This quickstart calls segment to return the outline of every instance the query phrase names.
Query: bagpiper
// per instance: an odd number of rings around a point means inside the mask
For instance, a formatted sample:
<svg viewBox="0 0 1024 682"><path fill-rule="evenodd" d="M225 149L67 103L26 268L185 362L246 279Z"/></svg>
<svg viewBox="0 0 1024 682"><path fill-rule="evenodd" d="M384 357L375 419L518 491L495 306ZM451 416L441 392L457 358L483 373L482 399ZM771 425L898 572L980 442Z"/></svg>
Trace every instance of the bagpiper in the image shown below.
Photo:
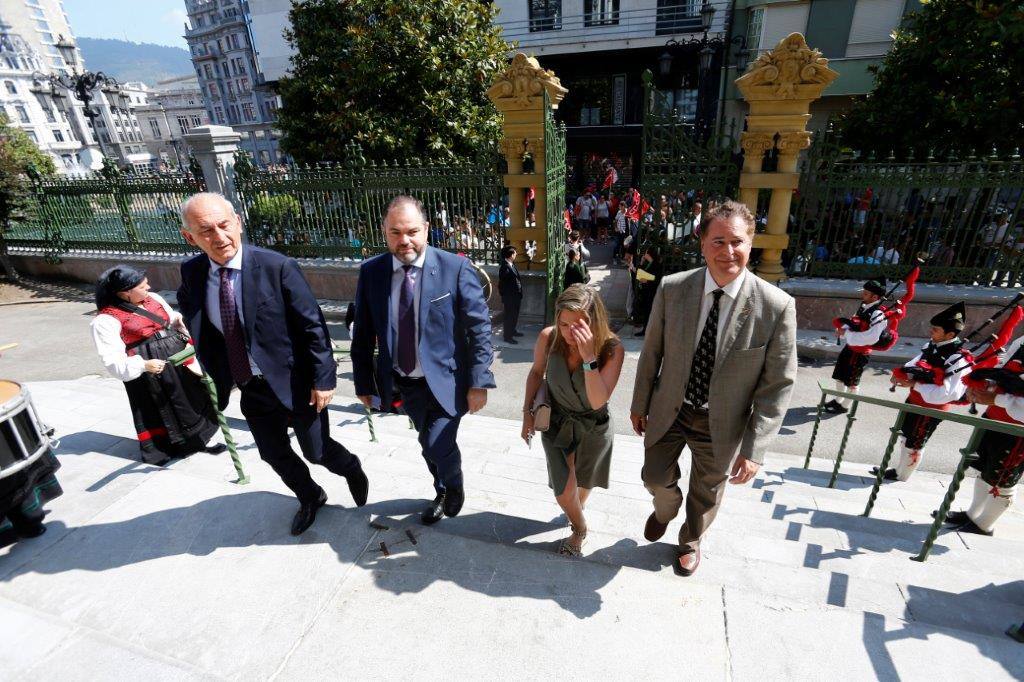
<svg viewBox="0 0 1024 682"><path fill-rule="evenodd" d="M858 392L860 380L874 346L882 339L888 328L887 309L882 300L886 293L885 288L886 281L884 277L878 277L865 282L861 294L861 304L852 318L835 318L833 322L837 336L844 338L846 342L839 355L832 376L838 390L843 390L854 393ZM830 400L823 408L828 412L836 414L846 412L851 401L847 398Z"/></svg>
<svg viewBox="0 0 1024 682"><path fill-rule="evenodd" d="M918 355L902 367L892 371L892 385L911 388L905 403L938 410L947 411L965 396L964 379L973 359L959 335L964 330L966 317L966 304L958 301L930 319L930 340ZM920 464L925 446L941 419L909 413L905 417L901 428L902 440L900 454L896 467L884 471L884 480L907 481ZM871 472L877 476L878 467L874 467Z"/></svg>
<svg viewBox="0 0 1024 682"><path fill-rule="evenodd" d="M958 526L957 531L992 536L997 522L1013 503L1017 486L1024 471L1024 438L986 430L979 443L977 457L970 466L979 471L980 476L975 479L972 503L966 512L954 512L947 515L946 522ZM983 417L1012 424L1024 425L1024 337L1011 343L1005 356L995 369L975 370L966 380L969 399L973 402L988 406Z"/></svg>

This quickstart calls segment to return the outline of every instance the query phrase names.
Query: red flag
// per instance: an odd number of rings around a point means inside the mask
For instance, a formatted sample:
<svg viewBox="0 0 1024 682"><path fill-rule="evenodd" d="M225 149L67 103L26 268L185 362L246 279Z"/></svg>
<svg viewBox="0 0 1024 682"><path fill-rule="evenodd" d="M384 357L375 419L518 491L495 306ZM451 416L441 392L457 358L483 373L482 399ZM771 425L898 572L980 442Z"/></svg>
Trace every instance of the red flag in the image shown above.
<svg viewBox="0 0 1024 682"><path fill-rule="evenodd" d="M647 213L650 208L649 203L644 200L637 189L633 188L630 193L629 206L626 211L626 217L634 221L638 221Z"/></svg>
<svg viewBox="0 0 1024 682"><path fill-rule="evenodd" d="M981 358L974 364L974 369L994 368L998 363L1000 358L998 352L1010 342L1015 328L1024 318L1024 309L1020 306L1016 306L1013 311L1003 323L987 349L977 357Z"/></svg>
<svg viewBox="0 0 1024 682"><path fill-rule="evenodd" d="M618 174L616 170L613 166L609 166L602 185L602 189L610 189L618 180Z"/></svg>

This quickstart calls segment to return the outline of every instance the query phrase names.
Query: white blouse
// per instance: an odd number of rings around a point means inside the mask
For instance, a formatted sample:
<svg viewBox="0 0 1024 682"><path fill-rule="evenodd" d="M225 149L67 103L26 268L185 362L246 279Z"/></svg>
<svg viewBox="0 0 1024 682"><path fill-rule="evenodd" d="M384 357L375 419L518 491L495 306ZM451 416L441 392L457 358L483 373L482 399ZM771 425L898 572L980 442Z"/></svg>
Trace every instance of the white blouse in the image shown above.
<svg viewBox="0 0 1024 682"><path fill-rule="evenodd" d="M117 318L106 314L97 314L91 324L92 337L101 360L107 370L112 376L125 382L133 380L141 376L145 370L145 359L138 355L129 356L124 342L121 337L121 323ZM169 316L171 326L184 334L189 335L181 314L173 310L162 297L150 291L149 296L157 302ZM203 374L196 361L188 364L189 369L198 375Z"/></svg>

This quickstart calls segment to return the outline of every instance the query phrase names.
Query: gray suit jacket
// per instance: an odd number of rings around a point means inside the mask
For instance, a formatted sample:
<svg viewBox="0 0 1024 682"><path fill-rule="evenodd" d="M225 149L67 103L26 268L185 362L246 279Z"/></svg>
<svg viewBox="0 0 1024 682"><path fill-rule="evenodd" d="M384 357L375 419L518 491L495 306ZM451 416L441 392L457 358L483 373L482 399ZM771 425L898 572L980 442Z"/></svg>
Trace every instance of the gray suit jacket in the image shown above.
<svg viewBox="0 0 1024 682"><path fill-rule="evenodd" d="M746 274L734 305L716 359L714 372L710 383L708 408L713 451L717 462L730 463L737 454L761 464L768 443L778 432L789 403L797 368L795 303L793 297L751 273ZM693 355L705 278L705 267L664 277L655 296L638 365L631 413L648 416L645 444L649 448L662 438L674 422L682 406Z"/></svg>

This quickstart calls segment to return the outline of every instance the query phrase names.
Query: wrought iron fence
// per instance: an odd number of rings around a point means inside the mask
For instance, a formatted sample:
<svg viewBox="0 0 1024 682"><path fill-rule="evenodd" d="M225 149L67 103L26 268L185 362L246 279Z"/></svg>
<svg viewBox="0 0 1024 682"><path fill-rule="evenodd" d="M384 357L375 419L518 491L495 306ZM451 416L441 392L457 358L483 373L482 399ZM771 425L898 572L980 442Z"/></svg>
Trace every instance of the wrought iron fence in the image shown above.
<svg viewBox="0 0 1024 682"><path fill-rule="evenodd" d="M87 175L42 177L35 175L30 178L24 220L13 223L5 233L4 240L9 248L43 251L50 260L69 252L151 253L173 254L193 251L180 235L180 224L177 208L189 195L206 189L202 175L192 169L173 173L155 173L123 172L111 163L101 170Z"/></svg>
<svg viewBox="0 0 1024 682"><path fill-rule="evenodd" d="M545 321L554 321L554 303L561 292L566 260L566 254L564 250L566 197L566 129L564 123L556 123L546 89L544 95L545 126L544 131L546 226L547 253L546 258L547 279L546 294L546 314Z"/></svg>
<svg viewBox="0 0 1024 682"><path fill-rule="evenodd" d="M235 187L246 221L250 242L296 256L361 259L387 250L380 224L387 204L398 194L407 194L422 201L429 217L429 243L435 247L466 254L476 263L498 263L505 237L507 200L497 153L484 153L473 159L450 162L367 162L357 144L351 144L343 163L255 168L244 154L240 154L235 165Z"/></svg>
<svg viewBox="0 0 1024 682"><path fill-rule="evenodd" d="M909 265L922 265L921 281L971 285L1020 286L1024 279L1024 164L1019 156L974 155L963 158L866 158L839 147L831 130L816 136L804 162L799 189L791 219L791 247L786 257L790 276L860 278L881 273L893 277L903 277Z"/></svg>

